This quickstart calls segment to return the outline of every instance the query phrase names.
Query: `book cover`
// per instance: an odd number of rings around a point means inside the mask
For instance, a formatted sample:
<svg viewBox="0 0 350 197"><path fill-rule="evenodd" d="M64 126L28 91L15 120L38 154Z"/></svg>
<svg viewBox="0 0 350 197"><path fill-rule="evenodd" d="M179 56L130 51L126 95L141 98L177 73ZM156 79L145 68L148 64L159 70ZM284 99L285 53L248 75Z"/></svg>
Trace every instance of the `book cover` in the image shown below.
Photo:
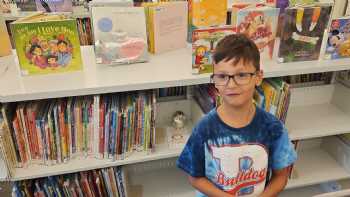
<svg viewBox="0 0 350 197"><path fill-rule="evenodd" d="M18 9L19 7L21 11L37 11L36 0L17 0L14 2L16 2Z"/></svg>
<svg viewBox="0 0 350 197"><path fill-rule="evenodd" d="M12 54L12 49L11 42L9 37L9 33L8 33L6 24L3 16L1 14L0 17L0 41L1 45L0 50L0 57L7 56Z"/></svg>
<svg viewBox="0 0 350 197"><path fill-rule="evenodd" d="M187 2L170 2L168 3L161 3L155 6L149 7L149 15L148 20L152 20L148 23L152 24L148 30L149 31L154 31L148 36L151 36L149 45L152 46L150 52L155 53L159 53L181 48L185 48L187 43L186 41L187 37Z"/></svg>
<svg viewBox="0 0 350 197"><path fill-rule="evenodd" d="M60 20L39 22L33 21L25 21L19 20L11 24L11 29L13 33L13 37L15 41L16 49L22 75L32 75L41 74L58 73L72 71L82 70L82 63L79 39L76 24L76 20L72 19L64 19Z"/></svg>
<svg viewBox="0 0 350 197"><path fill-rule="evenodd" d="M96 63L100 65L112 65L136 63L148 61L147 41L145 12L143 7L92 7L92 13L95 42L95 47Z"/></svg>
<svg viewBox="0 0 350 197"><path fill-rule="evenodd" d="M331 23L328 35L327 44L325 55L325 59L334 59L345 58L350 57L350 17L334 19L331 22Z"/></svg>
<svg viewBox="0 0 350 197"><path fill-rule="evenodd" d="M234 34L235 32L234 28L228 26L224 27L208 28L198 29L193 31L192 40L192 74L212 73L213 71L212 65L213 67L212 53L213 53L217 43L223 38L227 35Z"/></svg>
<svg viewBox="0 0 350 197"><path fill-rule="evenodd" d="M274 48L276 33L277 24L278 22L279 8L273 8L265 6L263 7L242 9L238 11L237 16L237 32L245 34L249 38L254 41L257 46L259 50L261 59L264 60L271 60L272 58Z"/></svg>
<svg viewBox="0 0 350 197"><path fill-rule="evenodd" d="M35 0L37 11L50 12L71 12L73 11L72 0Z"/></svg>
<svg viewBox="0 0 350 197"><path fill-rule="evenodd" d="M315 6L287 8L285 11L284 22L283 22L278 55L278 61L281 62L308 61L312 60L316 60L319 58L322 41L323 40L324 30L328 27L328 23L330 14L332 7L329 5L323 5L321 6Z"/></svg>
<svg viewBox="0 0 350 197"><path fill-rule="evenodd" d="M191 14L191 23L194 28L207 28L209 27L225 25L226 24L227 12L227 0L200 0L202 1L194 0L189 0L189 7Z"/></svg>

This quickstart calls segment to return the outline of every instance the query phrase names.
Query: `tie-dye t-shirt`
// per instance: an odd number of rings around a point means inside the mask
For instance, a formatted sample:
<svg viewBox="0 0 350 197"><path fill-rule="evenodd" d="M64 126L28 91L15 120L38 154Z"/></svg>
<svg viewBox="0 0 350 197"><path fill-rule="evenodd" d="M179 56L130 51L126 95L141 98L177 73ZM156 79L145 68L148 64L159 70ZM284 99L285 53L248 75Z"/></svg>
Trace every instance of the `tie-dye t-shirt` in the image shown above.
<svg viewBox="0 0 350 197"><path fill-rule="evenodd" d="M205 177L218 187L227 192L240 196L256 196L262 193L264 189L269 171L272 170L285 168L295 162L297 156L293 146L289 139L287 131L281 122L272 115L257 107L255 115L253 119L247 126L240 128L234 128L224 123L219 117L215 108L209 112L194 128L191 136L177 161L177 166L193 177ZM197 191L198 196L206 196Z"/></svg>

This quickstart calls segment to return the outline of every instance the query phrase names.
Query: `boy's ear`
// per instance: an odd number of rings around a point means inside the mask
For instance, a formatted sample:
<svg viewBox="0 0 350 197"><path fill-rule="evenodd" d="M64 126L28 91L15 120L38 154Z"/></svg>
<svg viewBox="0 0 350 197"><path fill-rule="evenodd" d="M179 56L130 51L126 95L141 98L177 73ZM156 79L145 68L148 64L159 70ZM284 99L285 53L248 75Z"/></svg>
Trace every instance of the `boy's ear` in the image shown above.
<svg viewBox="0 0 350 197"><path fill-rule="evenodd" d="M258 72L257 70L256 76L256 80L257 78L256 83L255 85L258 86L260 86L262 82L263 78L263 70L259 70Z"/></svg>

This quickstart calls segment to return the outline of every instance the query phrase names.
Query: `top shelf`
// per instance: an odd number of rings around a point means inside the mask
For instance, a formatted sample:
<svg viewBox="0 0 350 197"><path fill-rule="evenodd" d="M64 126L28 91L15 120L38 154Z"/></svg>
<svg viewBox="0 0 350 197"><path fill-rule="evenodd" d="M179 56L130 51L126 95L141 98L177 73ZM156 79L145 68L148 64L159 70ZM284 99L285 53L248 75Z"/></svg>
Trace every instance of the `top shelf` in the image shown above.
<svg viewBox="0 0 350 197"><path fill-rule="evenodd" d="M148 89L178 86L183 86L208 83L210 74L194 75L191 72L191 48L189 47L157 55L150 55L150 62L136 64L116 66L96 66L95 61L94 51L92 46L84 46L82 49L82 56L84 67L83 71L67 73L21 77L17 58L10 56L0 58L0 70L7 66L9 68L4 72L0 72L0 102L9 102L63 97L128 91ZM286 63L280 64L275 61L264 62L262 67L264 71L265 78L301 74L345 70L350 69L350 63L349 59L341 59L337 60L327 60Z"/></svg>

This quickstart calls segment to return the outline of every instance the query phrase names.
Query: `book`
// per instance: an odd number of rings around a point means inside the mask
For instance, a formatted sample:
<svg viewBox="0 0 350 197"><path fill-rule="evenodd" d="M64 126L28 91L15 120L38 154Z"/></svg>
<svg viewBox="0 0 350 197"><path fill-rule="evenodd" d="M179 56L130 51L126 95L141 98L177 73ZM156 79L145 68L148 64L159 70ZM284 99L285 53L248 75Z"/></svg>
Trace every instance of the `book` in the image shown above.
<svg viewBox="0 0 350 197"><path fill-rule="evenodd" d="M33 75L42 74L57 73L82 70L82 63L79 39L77 29L76 20L67 18L62 15L51 15L43 13L38 13L24 18L23 18L11 23L11 29L15 43L18 58L22 75Z"/></svg>
<svg viewBox="0 0 350 197"><path fill-rule="evenodd" d="M331 9L332 11L332 6L327 4L322 5L299 7L294 7L285 9L284 21L282 27L282 29L278 54L278 61L281 62L307 61L319 59L321 46L325 29L329 26L328 25Z"/></svg>
<svg viewBox="0 0 350 197"><path fill-rule="evenodd" d="M23 12L24 11L37 11L36 0L16 0L17 7Z"/></svg>
<svg viewBox="0 0 350 197"><path fill-rule="evenodd" d="M99 65L112 65L136 63L148 61L148 53L145 12L143 7L100 7L94 6L92 9L92 19L94 31L96 63Z"/></svg>
<svg viewBox="0 0 350 197"><path fill-rule="evenodd" d="M35 0L37 11L50 12L71 12L73 11L72 0Z"/></svg>
<svg viewBox="0 0 350 197"><path fill-rule="evenodd" d="M240 9L237 13L237 32L244 34L256 44L259 50L260 54L260 58L263 60L270 60L272 59L275 41L277 26L278 22L279 8L274 8L266 6L255 7L249 8Z"/></svg>
<svg viewBox="0 0 350 197"><path fill-rule="evenodd" d="M336 59L350 57L350 17L344 17L342 18L332 19L331 23L328 34L327 44L325 54L325 59Z"/></svg>
<svg viewBox="0 0 350 197"><path fill-rule="evenodd" d="M0 50L0 57L7 56L12 54L12 48L10 38L7 29L5 21L3 16L1 14L0 17L0 41L1 45Z"/></svg>
<svg viewBox="0 0 350 197"><path fill-rule="evenodd" d="M187 43L187 20L188 22L187 13L187 2L183 1L179 1L177 2L169 2L159 3L144 5L146 10L149 47L149 51L152 53L159 53L181 48L185 48Z"/></svg>
<svg viewBox="0 0 350 197"><path fill-rule="evenodd" d="M227 0L200 0L202 1L194 0L189 0L188 3L188 41L191 42L193 33L192 35L193 30L200 28L206 28L219 26L226 25L227 15Z"/></svg>
<svg viewBox="0 0 350 197"><path fill-rule="evenodd" d="M224 27L219 27L207 28L197 29L193 31L192 42L192 74L213 73L213 64L212 55L217 43L223 38L228 35L235 33L235 29L230 26L222 26Z"/></svg>

